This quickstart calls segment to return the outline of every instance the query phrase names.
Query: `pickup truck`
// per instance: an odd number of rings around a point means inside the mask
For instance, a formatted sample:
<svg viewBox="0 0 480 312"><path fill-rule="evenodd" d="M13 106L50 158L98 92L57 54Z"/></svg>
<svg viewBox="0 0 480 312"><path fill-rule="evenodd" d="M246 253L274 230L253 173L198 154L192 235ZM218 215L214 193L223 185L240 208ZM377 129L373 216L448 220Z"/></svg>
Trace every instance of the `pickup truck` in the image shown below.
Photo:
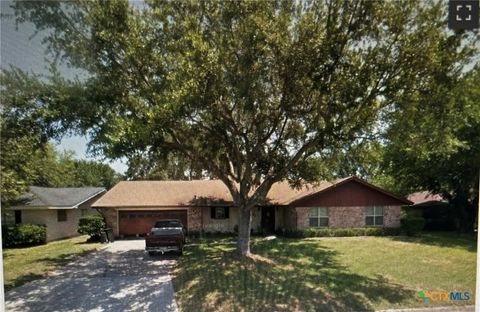
<svg viewBox="0 0 480 312"><path fill-rule="evenodd" d="M183 225L180 220L161 220L156 222L154 226L145 238L146 250L149 254L151 256L158 252L165 253L165 252L174 251L178 252L181 256L183 253L183 246L185 242L185 229Z"/></svg>

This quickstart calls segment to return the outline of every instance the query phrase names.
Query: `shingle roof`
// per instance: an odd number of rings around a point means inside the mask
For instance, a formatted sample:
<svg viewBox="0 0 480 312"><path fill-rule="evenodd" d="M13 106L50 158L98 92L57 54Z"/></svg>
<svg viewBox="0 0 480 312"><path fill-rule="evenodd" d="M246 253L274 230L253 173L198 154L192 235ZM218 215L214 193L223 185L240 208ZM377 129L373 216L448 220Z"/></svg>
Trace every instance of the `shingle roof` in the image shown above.
<svg viewBox="0 0 480 312"><path fill-rule="evenodd" d="M71 208L75 207L89 199L105 191L105 188L99 187L83 187L61 188L41 187L31 186L28 193L23 194L18 201L17 206L30 207L67 207Z"/></svg>
<svg viewBox="0 0 480 312"><path fill-rule="evenodd" d="M221 180L195 180L191 181L123 181L119 183L111 189L91 206L96 207L150 207L173 206L210 205L232 203L233 201L230 193L227 188ZM269 203L276 204L286 205L300 198L325 190L334 185L347 179L343 179L333 182L323 181L315 185L305 185L299 189L292 188L287 182L280 182L273 185L267 196Z"/></svg>
<svg viewBox="0 0 480 312"><path fill-rule="evenodd" d="M408 197L409 200L413 202L414 205L419 205L423 204L436 202L439 203L447 203L447 202L442 196L437 194L433 194L427 191L421 191L423 192L418 192L410 194Z"/></svg>

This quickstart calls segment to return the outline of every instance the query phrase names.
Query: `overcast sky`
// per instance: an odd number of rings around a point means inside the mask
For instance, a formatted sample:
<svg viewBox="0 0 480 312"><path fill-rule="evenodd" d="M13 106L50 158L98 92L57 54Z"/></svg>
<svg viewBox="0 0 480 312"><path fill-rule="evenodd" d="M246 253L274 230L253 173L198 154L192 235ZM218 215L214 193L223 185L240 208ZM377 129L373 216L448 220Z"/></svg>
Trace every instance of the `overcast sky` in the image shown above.
<svg viewBox="0 0 480 312"><path fill-rule="evenodd" d="M22 24L18 25L18 29L16 29L15 21L12 15L13 11L10 7L11 1L0 1L0 7L2 15L0 29L0 56L2 68L7 68L12 65L25 71L42 74L48 72L45 50L41 43L42 36L39 34L31 39L35 29L33 24ZM59 150L70 150L75 152L76 158L81 159L103 161L87 154L87 146L88 138L80 136L65 137L60 143L54 142ZM103 162L111 165L117 172L122 173L127 169L126 163L119 161L112 162L104 161ZM61 68L62 73L68 76L74 76L65 68Z"/></svg>

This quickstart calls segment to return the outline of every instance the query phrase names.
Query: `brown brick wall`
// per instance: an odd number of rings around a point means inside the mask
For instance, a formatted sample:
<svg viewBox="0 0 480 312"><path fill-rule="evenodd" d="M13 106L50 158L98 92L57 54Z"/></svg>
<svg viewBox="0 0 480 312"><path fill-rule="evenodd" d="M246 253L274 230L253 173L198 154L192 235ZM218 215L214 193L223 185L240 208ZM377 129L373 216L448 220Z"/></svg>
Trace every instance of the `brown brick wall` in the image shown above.
<svg viewBox="0 0 480 312"><path fill-rule="evenodd" d="M115 208L101 208L99 210L104 217L106 221L106 227L109 228L113 229L114 235L114 236L118 237L119 236L118 227L118 216L117 209Z"/></svg>
<svg viewBox="0 0 480 312"><path fill-rule="evenodd" d="M335 228L354 227L365 227L365 218L366 206L358 206L356 207L328 207L329 221L329 227ZM400 220L401 206L384 206L384 227L400 227ZM309 227L308 211L309 207L299 207L295 208L297 213L297 229L305 229Z"/></svg>
<svg viewBox="0 0 480 312"><path fill-rule="evenodd" d="M307 207L297 207L299 208L295 208L296 212L296 221L297 229L301 230L309 227L309 223L308 214L309 208Z"/></svg>
<svg viewBox="0 0 480 312"><path fill-rule="evenodd" d="M402 209L402 207L400 206L386 206L384 209L384 226L387 227L400 227L400 217Z"/></svg>
<svg viewBox="0 0 480 312"><path fill-rule="evenodd" d="M331 207L328 209L329 219L329 226L334 228L353 227L365 227L365 207Z"/></svg>
<svg viewBox="0 0 480 312"><path fill-rule="evenodd" d="M202 208L200 207L191 207L193 208L188 208L187 215L188 221L188 230L191 231L200 231L202 228Z"/></svg>

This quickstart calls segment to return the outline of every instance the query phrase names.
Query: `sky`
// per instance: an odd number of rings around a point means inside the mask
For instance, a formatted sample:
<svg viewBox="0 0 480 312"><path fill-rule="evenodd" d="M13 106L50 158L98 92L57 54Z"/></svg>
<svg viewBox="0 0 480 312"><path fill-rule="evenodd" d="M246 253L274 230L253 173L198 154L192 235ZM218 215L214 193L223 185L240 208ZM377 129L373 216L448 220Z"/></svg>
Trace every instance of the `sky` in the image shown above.
<svg viewBox="0 0 480 312"><path fill-rule="evenodd" d="M38 74L44 74L48 73L48 66L47 57L44 52L45 48L42 44L42 34L40 33L32 38L35 32L35 28L33 24L21 24L16 27L13 15L13 11L10 7L11 1L0 1L0 8L2 15L0 23L0 52L1 68L7 68L14 66L26 71ZM59 142L53 142L59 151L69 150L75 152L75 157L79 159L94 160L109 164L115 170L120 173L124 173L127 168L125 161L110 161L88 155L87 150L88 137L76 135L64 138ZM67 77L74 77L73 73L67 67L60 67L60 71Z"/></svg>

